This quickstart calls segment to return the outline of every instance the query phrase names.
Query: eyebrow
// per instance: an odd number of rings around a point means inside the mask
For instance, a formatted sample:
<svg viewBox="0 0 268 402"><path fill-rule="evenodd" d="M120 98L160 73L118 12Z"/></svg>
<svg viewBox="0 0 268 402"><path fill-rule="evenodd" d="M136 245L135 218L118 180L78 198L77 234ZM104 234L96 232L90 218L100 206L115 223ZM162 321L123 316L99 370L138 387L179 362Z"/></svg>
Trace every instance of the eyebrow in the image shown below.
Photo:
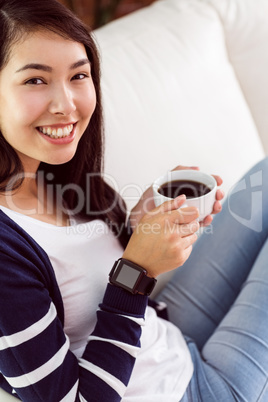
<svg viewBox="0 0 268 402"><path fill-rule="evenodd" d="M47 72L52 72L53 70L53 68L47 65L45 65L37 63L31 63L27 64L18 70L17 69L16 73L21 72L26 70L31 69L39 70ZM74 63L70 66L70 69L73 70L84 65L89 64L90 64L89 60L86 58L84 59L82 59Z"/></svg>

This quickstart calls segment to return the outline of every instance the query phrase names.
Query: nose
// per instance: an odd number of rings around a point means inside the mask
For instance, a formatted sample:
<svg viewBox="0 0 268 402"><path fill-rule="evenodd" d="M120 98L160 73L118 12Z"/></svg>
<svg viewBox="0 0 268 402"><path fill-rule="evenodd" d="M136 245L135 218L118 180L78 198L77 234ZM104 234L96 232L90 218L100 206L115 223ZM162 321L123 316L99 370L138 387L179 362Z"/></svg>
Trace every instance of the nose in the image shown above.
<svg viewBox="0 0 268 402"><path fill-rule="evenodd" d="M59 83L52 91L51 96L51 100L49 105L49 109L50 113L55 114L66 115L70 115L74 110L75 112L76 108L73 94L71 90L64 85L60 84Z"/></svg>

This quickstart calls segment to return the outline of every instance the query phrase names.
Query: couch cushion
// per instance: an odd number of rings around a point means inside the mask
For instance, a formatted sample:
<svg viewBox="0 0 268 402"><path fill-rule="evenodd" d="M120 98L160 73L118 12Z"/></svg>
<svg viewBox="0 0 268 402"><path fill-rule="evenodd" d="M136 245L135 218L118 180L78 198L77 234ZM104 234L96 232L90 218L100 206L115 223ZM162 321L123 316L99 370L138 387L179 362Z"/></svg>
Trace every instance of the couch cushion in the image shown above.
<svg viewBox="0 0 268 402"><path fill-rule="evenodd" d="M13 396L2 389L0 387L0 401L3 402L15 402L20 400L18 399L14 396Z"/></svg>
<svg viewBox="0 0 268 402"><path fill-rule="evenodd" d="M268 107L268 45L268 0L230 0L226 1L218 0L207 0L218 12L223 24L225 35L228 54L252 114L261 137L266 154L268 154L268 115L267 111Z"/></svg>
<svg viewBox="0 0 268 402"><path fill-rule="evenodd" d="M129 206L135 204L141 191L145 189L156 177L179 164L199 165L201 169L208 172L221 174L225 182L224 189L229 189L232 185L247 169L264 155L263 150L255 124L226 50L224 31L219 13L208 2L200 0L160 0L153 5L111 23L94 32L100 48L102 60L102 86L103 92L107 143L106 148L106 166L107 180L115 186L127 200Z"/></svg>

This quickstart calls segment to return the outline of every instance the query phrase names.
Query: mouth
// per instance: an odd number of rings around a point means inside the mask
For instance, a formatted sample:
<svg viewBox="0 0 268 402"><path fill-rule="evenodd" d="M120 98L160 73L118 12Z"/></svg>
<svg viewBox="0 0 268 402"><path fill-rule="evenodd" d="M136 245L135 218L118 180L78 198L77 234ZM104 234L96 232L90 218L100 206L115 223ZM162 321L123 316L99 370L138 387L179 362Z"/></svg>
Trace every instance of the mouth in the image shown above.
<svg viewBox="0 0 268 402"><path fill-rule="evenodd" d="M41 133L53 139L59 139L67 137L71 135L73 131L75 126L78 123L73 123L75 124L70 124L65 126L59 127L58 128L51 126L41 127L37 127L37 130Z"/></svg>

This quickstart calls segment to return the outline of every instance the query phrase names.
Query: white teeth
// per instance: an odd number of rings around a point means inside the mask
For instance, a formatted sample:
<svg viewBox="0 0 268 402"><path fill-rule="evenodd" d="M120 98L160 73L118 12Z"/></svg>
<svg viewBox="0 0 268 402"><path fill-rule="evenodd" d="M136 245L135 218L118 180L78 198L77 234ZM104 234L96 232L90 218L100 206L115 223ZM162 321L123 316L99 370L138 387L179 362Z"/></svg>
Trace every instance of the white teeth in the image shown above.
<svg viewBox="0 0 268 402"><path fill-rule="evenodd" d="M49 137L57 139L58 138L62 138L68 136L73 130L73 124L69 125L64 127L65 128L60 128L56 129L51 127L39 127L39 131L46 135L50 136Z"/></svg>
<svg viewBox="0 0 268 402"><path fill-rule="evenodd" d="M63 132L63 134L67 136L68 134L69 136L69 131L67 127L64 127Z"/></svg>

